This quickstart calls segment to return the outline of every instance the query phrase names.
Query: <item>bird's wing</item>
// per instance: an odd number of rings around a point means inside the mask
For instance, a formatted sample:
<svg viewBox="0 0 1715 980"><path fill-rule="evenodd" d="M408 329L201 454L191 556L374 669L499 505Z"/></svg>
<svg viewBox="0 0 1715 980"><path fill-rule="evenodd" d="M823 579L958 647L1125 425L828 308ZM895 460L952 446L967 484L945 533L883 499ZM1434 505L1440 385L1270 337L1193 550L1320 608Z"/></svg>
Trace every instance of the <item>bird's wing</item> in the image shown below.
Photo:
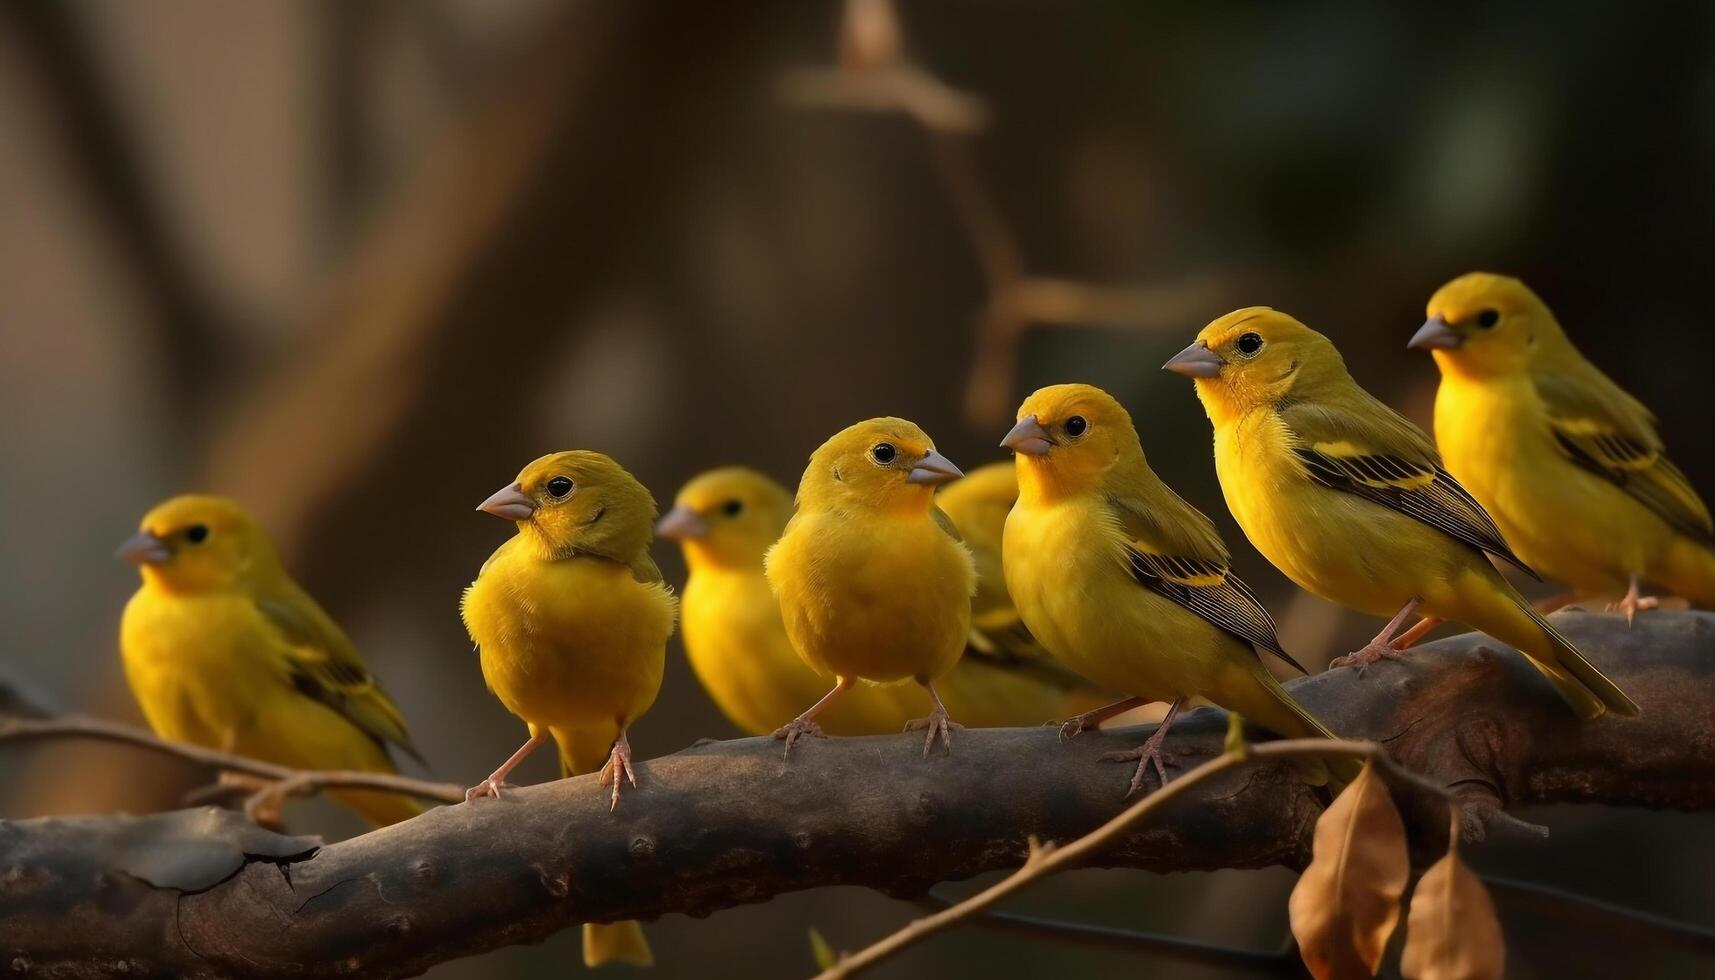
<svg viewBox="0 0 1715 980"><path fill-rule="evenodd" d="M1715 530L1709 510L1677 466L1667 456L1647 409L1599 372L1592 370L1585 377L1562 374L1537 374L1533 380L1547 410L1551 430L1560 447L1574 463L1610 481L1664 519L1671 526L1699 540L1715 543Z"/></svg>
<svg viewBox="0 0 1715 980"><path fill-rule="evenodd" d="M964 541L963 536L950 516L937 505L931 504L931 515L940 528L956 541Z"/></svg>
<svg viewBox="0 0 1715 980"><path fill-rule="evenodd" d="M628 567L636 581L642 584L660 584L665 580L653 558L646 551L628 563Z"/></svg>
<svg viewBox="0 0 1715 980"><path fill-rule="evenodd" d="M1162 499L1161 507L1151 507L1138 496L1110 494L1106 500L1127 540L1126 554L1131 574L1140 585L1176 603L1242 641L1275 654L1301 672L1308 672L1281 646L1274 621L1251 589L1230 570L1227 551L1211 521L1157 481L1148 497Z"/></svg>
<svg viewBox="0 0 1715 980"><path fill-rule="evenodd" d="M276 594L258 598L255 604L262 615L284 638L284 668L288 680L298 692L331 708L381 744L392 743L421 761L421 757L411 742L402 714L358 656L349 639L309 596L291 585Z"/></svg>
<svg viewBox="0 0 1715 980"><path fill-rule="evenodd" d="M1486 511L1443 467L1439 454L1422 431L1365 393L1369 402L1361 412L1323 404L1296 403L1282 407L1279 414L1294 438L1293 450L1310 478L1328 488L1365 498L1421 522L1471 546L1490 553L1537 577L1513 552Z"/></svg>

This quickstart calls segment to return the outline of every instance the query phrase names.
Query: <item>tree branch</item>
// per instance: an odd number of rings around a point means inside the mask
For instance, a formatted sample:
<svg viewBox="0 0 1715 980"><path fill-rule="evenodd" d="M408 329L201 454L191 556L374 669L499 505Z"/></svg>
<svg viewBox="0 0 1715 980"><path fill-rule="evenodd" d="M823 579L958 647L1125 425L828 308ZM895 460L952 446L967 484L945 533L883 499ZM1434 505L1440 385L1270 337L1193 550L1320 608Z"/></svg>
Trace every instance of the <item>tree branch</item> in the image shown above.
<svg viewBox="0 0 1715 980"><path fill-rule="evenodd" d="M101 842L126 831L130 817L17 821L0 830L0 948L21 951L44 975L95 976L119 972L270 977L337 971L403 977L450 958L540 938L577 922L707 913L805 888L846 883L909 899L942 882L1021 864L1028 838L1069 842L1122 811L1126 769L1097 761L1102 752L1137 743L1139 730L1091 733L1062 745L1050 728L968 731L952 756L920 760L913 741L897 736L822 740L785 762L771 739L712 742L639 765L640 789L611 814L593 776L523 788L501 800L446 807L295 860L252 861L219 885L191 894L151 886L100 866ZM1628 631L1620 617L1568 612L1555 621L1644 707L1643 717L1580 724L1526 661L1479 634L1445 639L1367 671L1339 670L1291 683L1292 692L1342 736L1381 742L1396 762L1446 788L1476 814L1465 833L1484 833L1483 815L1521 805L1580 802L1690 809L1715 808L1715 683L1715 613L1649 613ZM1259 761L1197 785L1097 856L1096 864L1161 871L1303 865L1325 794L1303 784L1290 764ZM1168 744L1184 769L1221 754L1225 722L1221 712L1205 709L1181 720ZM1422 857L1435 857L1445 841L1445 801L1430 793L1406 794L1397 799Z"/></svg>

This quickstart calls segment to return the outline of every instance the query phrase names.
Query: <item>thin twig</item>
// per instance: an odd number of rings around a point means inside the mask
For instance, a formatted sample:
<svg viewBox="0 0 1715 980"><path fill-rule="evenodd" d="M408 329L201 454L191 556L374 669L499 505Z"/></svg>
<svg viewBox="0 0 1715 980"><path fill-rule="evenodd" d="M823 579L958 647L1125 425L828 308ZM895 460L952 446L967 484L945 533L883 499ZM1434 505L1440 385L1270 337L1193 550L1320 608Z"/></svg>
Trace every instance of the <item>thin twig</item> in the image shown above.
<svg viewBox="0 0 1715 980"><path fill-rule="evenodd" d="M390 773L341 770L316 771L295 769L261 760L184 743L163 740L139 728L73 715L41 720L10 717L0 718L0 741L63 738L117 742L176 757L213 769L244 773L271 781L272 786L252 795L252 800L265 795L275 798L308 794L332 788L352 788L385 791L420 799L446 803L463 802L464 788L451 784L421 780Z"/></svg>
<svg viewBox="0 0 1715 980"><path fill-rule="evenodd" d="M835 980L858 974L992 906L1005 897L1038 880L1085 861L1125 836L1135 824L1168 802L1214 776L1249 763L1254 758L1322 758L1340 756L1370 760L1416 786L1450 799L1449 791L1399 767L1379 744L1317 739L1293 739L1266 743L1223 753L1156 790L1092 832L1063 847L1032 841L1024 865L1002 881L939 913L915 921L857 953L845 957L819 975L818 980Z"/></svg>

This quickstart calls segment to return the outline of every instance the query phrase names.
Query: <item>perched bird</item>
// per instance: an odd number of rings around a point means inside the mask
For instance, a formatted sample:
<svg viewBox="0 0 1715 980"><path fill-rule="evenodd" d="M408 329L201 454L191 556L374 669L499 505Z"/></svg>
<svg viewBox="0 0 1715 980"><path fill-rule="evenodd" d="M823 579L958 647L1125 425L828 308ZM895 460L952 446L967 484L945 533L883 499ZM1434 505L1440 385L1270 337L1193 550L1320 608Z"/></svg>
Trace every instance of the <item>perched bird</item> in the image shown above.
<svg viewBox="0 0 1715 980"><path fill-rule="evenodd" d="M740 729L756 735L770 734L825 692L831 679L814 671L793 649L764 571L764 555L781 535L792 513L791 493L768 477L748 468L733 466L708 471L687 483L657 526L657 536L679 542L690 572L681 599L682 637L693 671L723 713ZM1094 701L1083 681L1048 660L1016 618L1000 580L999 532L1016 491L1009 464L1001 464L1010 493L997 486L990 466L944 488L937 499L959 509L973 534L991 546L993 581L979 573L978 597L992 601L992 635L973 626L971 643L957 665L937 683L950 713L977 727L1033 725ZM925 691L913 685L857 685L827 707L816 719L823 730L837 736L894 732L931 708ZM950 498L950 492L974 481L978 492Z"/></svg>
<svg viewBox="0 0 1715 980"><path fill-rule="evenodd" d="M928 716L908 726L925 730L924 755L940 736L950 753L952 722L933 684L957 663L969 637L975 573L971 557L949 519L934 506L934 487L962 476L917 425L899 418L876 418L847 427L815 451L799 485L796 511L782 537L765 556L765 572L780 605L786 632L795 650L813 669L836 678L832 691L773 734L791 746L801 735L822 735L815 717L859 680L886 683L914 680L927 691L932 704Z"/></svg>
<svg viewBox="0 0 1715 980"><path fill-rule="evenodd" d="M467 799L500 795L507 773L550 736L557 743L562 777L601 770L600 786L612 786L610 807L617 807L622 782L637 787L626 729L653 705L663 677L665 644L674 627L675 601L648 553L657 506L648 491L613 459L594 451L568 451L543 456L526 466L515 481L486 499L477 509L516 524L517 533L492 554L464 595L460 612L479 653L484 679L505 707L528 725L529 739L490 776L467 793ZM653 958L636 922L584 926L584 958L589 966L615 960L647 965Z"/></svg>
<svg viewBox="0 0 1715 980"><path fill-rule="evenodd" d="M137 533L120 547L117 556L140 567L142 585L124 609L119 640L127 679L151 728L160 737L235 753L301 769L395 772L387 750L390 743L415 756L401 713L365 666L345 632L286 573L267 534L233 501L214 496L188 495L169 499L146 514ZM393 794L348 790L333 794L376 825L392 824L421 812L413 801Z"/></svg>
<svg viewBox="0 0 1715 980"><path fill-rule="evenodd" d="M1138 761L1127 796L1139 790L1151 764L1165 783L1162 742L1186 699L1202 696L1285 737L1334 737L1282 688L1260 660L1263 649L1297 666L1281 648L1271 617L1229 567L1228 554L1212 523L1167 487L1148 465L1130 415L1109 393L1085 384L1045 387L1025 400L1001 446L1015 451L1020 496L1005 525L1004 558L1006 583L1029 630L1069 666L1102 685L1135 696L1066 721L1061 733L1071 737L1122 711L1151 700L1170 703L1165 720L1139 750L1109 755L1112 761Z"/></svg>
<svg viewBox="0 0 1715 980"><path fill-rule="evenodd" d="M1355 384L1331 341L1287 315L1260 307L1237 310L1205 326L1197 341L1166 363L1166 369L1194 378L1197 392L1214 426L1216 467L1228 506L1254 545L1291 579L1309 592L1373 615L1394 617L1372 642L1345 662L1363 666L1396 654L1395 635L1412 611L1468 624L1518 648L1548 678L1580 718L1595 718L1607 710L1635 716L1638 707L1515 590L1488 560L1486 553L1524 568L1478 502L1448 473L1428 436Z"/></svg>
<svg viewBox="0 0 1715 980"><path fill-rule="evenodd" d="M1473 272L1444 285L1428 302L1428 319L1408 345L1430 351L1442 374L1435 407L1435 434L1448 469L1484 505L1518 555L1538 570L1573 587L1573 597L1625 590L1618 606L1628 618L1657 601L1640 597L1640 579L1657 583L1704 606L1715 606L1715 529L1709 510L1680 471L1667 457L1650 411L1585 359L1538 296L1516 278Z"/></svg>

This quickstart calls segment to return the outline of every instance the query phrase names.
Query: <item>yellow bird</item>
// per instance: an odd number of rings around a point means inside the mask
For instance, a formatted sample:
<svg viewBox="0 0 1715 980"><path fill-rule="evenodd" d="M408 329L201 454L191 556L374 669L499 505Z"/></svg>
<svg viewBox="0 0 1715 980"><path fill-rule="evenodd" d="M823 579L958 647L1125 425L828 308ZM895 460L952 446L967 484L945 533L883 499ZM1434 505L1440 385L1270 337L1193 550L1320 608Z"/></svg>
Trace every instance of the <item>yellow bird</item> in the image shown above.
<svg viewBox="0 0 1715 980"><path fill-rule="evenodd" d="M286 573L269 538L235 502L219 497L186 494L161 503L143 518L139 532L120 547L118 556L140 567L142 586L125 606L119 640L127 679L152 730L162 738L236 753L296 768L395 772L386 747L391 744L415 756L400 712L365 666L345 632ZM342 791L334 795L376 825L391 824L421 812L413 801L396 795L369 791Z"/></svg>
<svg viewBox="0 0 1715 980"><path fill-rule="evenodd" d="M933 684L957 663L969 637L975 577L972 559L949 519L934 506L934 487L962 476L918 426L900 418L878 418L855 424L832 437L814 452L799 485L796 513L765 558L765 574L781 606L786 632L795 650L815 671L835 677L835 685L824 697L773 734L789 747L802 735L821 736L816 717L858 680L888 683L915 680L932 700L929 715L908 727L925 729L925 757L939 735L950 753L952 722Z"/></svg>
<svg viewBox="0 0 1715 980"><path fill-rule="evenodd" d="M500 795L507 774L550 736L557 743L562 777L601 770L600 786L612 786L610 808L617 806L622 782L637 787L626 729L651 707L662 683L665 645L674 627L675 602L648 553L657 506L647 490L612 459L594 451L568 451L543 456L526 466L515 481L489 497L477 509L516 524L517 533L492 554L464 595L460 612L478 650L484 679L505 707L528 725L529 739L489 777L468 792L467 799ZM584 958L589 966L615 960L647 965L653 957L636 922L584 926Z"/></svg>
<svg viewBox="0 0 1715 980"><path fill-rule="evenodd" d="M1485 554L1524 567L1476 500L1445 469L1428 436L1355 384L1330 340L1283 313L1259 306L1235 311L1207 325L1194 343L1165 364L1166 369L1191 377L1214 428L1217 469L1227 504L1252 543L1293 581L1317 595L1372 615L1394 617L1373 641L1344 662L1363 666L1398 654L1394 636L1413 611L1468 624L1521 650L1582 719L1609 711L1634 716L1639 709L1503 578Z"/></svg>
<svg viewBox="0 0 1715 980"><path fill-rule="evenodd" d="M1538 570L1573 587L1573 597L1626 590L1619 607L1628 618L1657 601L1640 597L1640 579L1657 583L1704 606L1715 606L1715 528L1708 508L1666 453L1651 412L1582 356L1546 305L1517 278L1474 272L1446 284L1428 301L1428 319L1408 346L1430 350L1442 374L1435 407L1435 436L1450 472L1485 506L1519 556Z"/></svg>
<svg viewBox="0 0 1715 980"><path fill-rule="evenodd" d="M680 543L689 571L681 602L682 637L693 671L723 713L739 728L754 735L770 734L826 691L830 679L810 668L791 646L776 600L764 574L764 554L780 537L792 513L791 493L770 478L746 467L712 469L688 482L657 526L657 536ZM936 499L964 516L955 520L975 554L992 556L992 580L979 571L978 601L990 603L991 634L973 626L971 644L957 665L938 684L949 712L975 726L1035 725L1096 701L1083 681L1048 660L1023 627L1005 594L999 566L1000 531L1017 490L1010 463L1002 464L998 481L991 465L945 487ZM908 720L925 715L931 705L922 689L908 685L859 685L828 706L816 719L824 731L839 736L897 732ZM968 483L976 489L954 497Z"/></svg>
<svg viewBox="0 0 1715 980"><path fill-rule="evenodd" d="M1111 761L1138 761L1127 796L1140 789L1151 764L1166 782L1161 745L1185 700L1200 696L1286 737L1334 737L1284 690L1261 662L1260 649L1297 666L1280 646L1271 617L1229 567L1228 554L1212 523L1165 485L1149 467L1129 413L1107 393L1089 385L1069 384L1043 388L1025 400L1002 446L1015 452L1020 496L1005 525L1004 558L1006 584L1031 632L1070 667L1104 686L1136 696L1070 719L1061 728L1068 738L1149 700L1169 702L1167 717L1139 750L1108 755Z"/></svg>

